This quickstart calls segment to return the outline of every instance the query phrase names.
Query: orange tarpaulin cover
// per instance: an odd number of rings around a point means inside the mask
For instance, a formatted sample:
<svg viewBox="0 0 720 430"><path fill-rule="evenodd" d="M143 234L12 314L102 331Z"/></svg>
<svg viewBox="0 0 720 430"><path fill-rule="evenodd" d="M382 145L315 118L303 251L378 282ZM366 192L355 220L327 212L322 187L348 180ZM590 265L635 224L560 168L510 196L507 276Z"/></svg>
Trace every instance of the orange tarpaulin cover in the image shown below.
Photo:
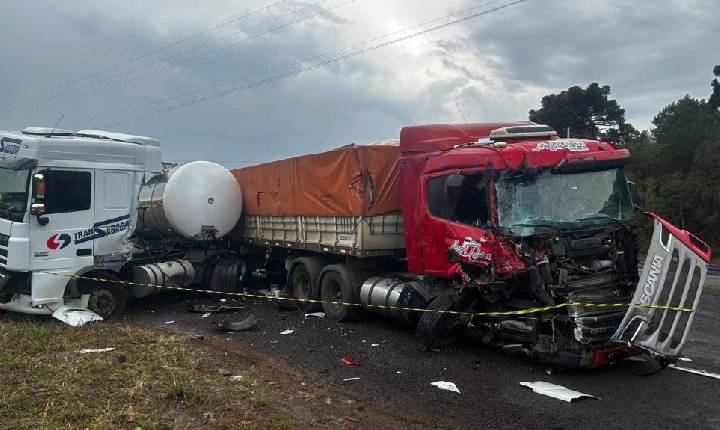
<svg viewBox="0 0 720 430"><path fill-rule="evenodd" d="M234 170L232 172L240 184L243 194L243 210L246 215L294 216L360 216L399 212L401 208L399 184L399 147L391 145L374 145L364 146L350 145L323 153L307 155Z"/></svg>

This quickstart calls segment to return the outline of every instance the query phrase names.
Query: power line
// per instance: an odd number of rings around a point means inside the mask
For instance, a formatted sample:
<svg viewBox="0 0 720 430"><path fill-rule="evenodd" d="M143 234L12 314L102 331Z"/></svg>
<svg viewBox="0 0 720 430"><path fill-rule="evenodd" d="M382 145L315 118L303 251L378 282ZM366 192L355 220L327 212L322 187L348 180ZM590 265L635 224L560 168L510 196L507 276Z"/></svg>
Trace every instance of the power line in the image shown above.
<svg viewBox="0 0 720 430"><path fill-rule="evenodd" d="M516 0L511 2L449 21L438 25L368 47L359 49L343 55L276 75L241 86L220 91L143 114L133 116L106 124L103 128L109 128L152 117L212 100L245 90L253 88L283 79L296 76L304 72L315 69L385 47L438 30L479 17L499 11L527 1L529 0ZM424 26L430 23L451 18L500 1L496 0L491 2L455 13L411 27L415 28ZM378 38L388 37L385 35ZM358 45L367 44L362 42ZM216 85L215 87L228 84Z"/></svg>
<svg viewBox="0 0 720 430"><path fill-rule="evenodd" d="M367 40L323 53L303 58L294 62L261 71L230 80L211 85L211 86L187 92L171 97L144 104L137 105L132 107L76 121L72 123L81 126L97 121L97 120L143 109L151 106L205 92L214 88L218 88L255 78L303 64L366 45L373 42L421 28L434 23L446 20L450 17L467 13L506 0L492 0L479 5L464 9L456 12L450 15L437 18L408 27L381 35Z"/></svg>
<svg viewBox="0 0 720 430"><path fill-rule="evenodd" d="M149 64L140 66L130 70L116 74L98 81L57 94L40 101L41 103L51 101L80 90L91 88L103 83L108 82L140 70L148 68L183 55L203 47L216 44L240 34L290 16L314 7L319 7L320 11L245 38L238 41L231 41L209 51L177 61L159 69L153 70L146 73L131 77L120 82L116 82L73 98L67 99L44 107L23 112L5 119L15 119L24 117L28 115L49 110L60 105L88 97L159 73L207 56L236 45L247 42L289 27L324 13L346 5L357 0L348 0L326 9L317 6L330 0L319 0L314 3L301 7L283 15L277 16L247 28L208 42L187 49Z"/></svg>
<svg viewBox="0 0 720 430"><path fill-rule="evenodd" d="M138 61L160 52L167 50L226 26L243 20L259 13L270 9L280 4L288 2L290 0L279 0L265 7L250 11L242 15L227 19L214 26L192 34L186 37L164 45L152 50L114 65L109 66L51 88L11 102L6 104L6 109L0 110L0 114L12 109L17 104L49 94L72 85L95 77Z"/></svg>

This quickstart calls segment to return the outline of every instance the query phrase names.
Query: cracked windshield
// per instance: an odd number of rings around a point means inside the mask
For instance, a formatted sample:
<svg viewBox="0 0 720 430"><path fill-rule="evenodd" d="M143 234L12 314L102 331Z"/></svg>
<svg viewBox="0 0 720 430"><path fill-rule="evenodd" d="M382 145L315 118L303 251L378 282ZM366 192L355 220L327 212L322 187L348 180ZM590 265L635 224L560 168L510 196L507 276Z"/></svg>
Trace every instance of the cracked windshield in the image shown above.
<svg viewBox="0 0 720 430"><path fill-rule="evenodd" d="M0 168L0 217L16 221L21 221L23 217L27 203L28 191L28 180L29 170L13 170Z"/></svg>
<svg viewBox="0 0 720 430"><path fill-rule="evenodd" d="M553 173L547 170L535 174L513 175L502 175L496 185L498 206L498 218L500 226L508 228L513 232L520 235L531 235L539 228L581 228L611 222L629 222L634 218L633 208L627 183L622 168L609 170L575 173Z"/></svg>

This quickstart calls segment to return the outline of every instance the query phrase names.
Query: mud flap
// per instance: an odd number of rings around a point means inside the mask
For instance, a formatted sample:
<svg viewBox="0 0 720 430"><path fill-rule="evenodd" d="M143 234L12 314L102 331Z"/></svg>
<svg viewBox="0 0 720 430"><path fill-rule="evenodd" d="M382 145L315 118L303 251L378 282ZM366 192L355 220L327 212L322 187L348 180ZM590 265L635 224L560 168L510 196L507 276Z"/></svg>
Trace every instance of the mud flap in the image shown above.
<svg viewBox="0 0 720 430"><path fill-rule="evenodd" d="M671 361L678 357L686 340L701 294L712 252L707 245L686 231L678 229L656 215L647 213L654 221L654 231L640 279L632 303L612 340L642 349Z"/></svg>

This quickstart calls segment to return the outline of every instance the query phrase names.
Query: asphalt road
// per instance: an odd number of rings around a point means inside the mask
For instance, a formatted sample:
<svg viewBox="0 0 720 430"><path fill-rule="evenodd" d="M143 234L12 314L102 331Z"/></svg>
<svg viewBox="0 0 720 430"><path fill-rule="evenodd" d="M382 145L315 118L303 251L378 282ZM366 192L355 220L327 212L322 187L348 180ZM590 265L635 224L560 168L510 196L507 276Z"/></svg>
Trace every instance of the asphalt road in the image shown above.
<svg viewBox="0 0 720 430"><path fill-rule="evenodd" d="M627 361L602 369L547 374L547 366L492 349L465 343L453 352L422 352L411 331L391 321L377 318L355 323L336 323L323 318L304 317L295 311L280 311L271 303L250 301L236 314L214 315L208 318L185 311L189 303L200 302L218 304L217 299L171 294L132 303L128 311L128 319L133 322L188 334L199 333L227 340L228 345L243 349L251 348L285 362L307 381L349 395L391 416L409 419L426 427L447 428L655 428L720 428L720 380L668 369L650 376L641 376L655 368L651 363ZM706 289L685 353L693 361L683 362L683 366L720 373L720 319L715 311L720 305L720 289ZM596 396L598 400L587 399L569 403L537 394L518 384L523 381L547 381ZM212 319L244 317L251 313L259 317L260 323L254 331L227 334L216 331ZM434 381L454 381L461 394L441 390L429 384ZM347 366L340 361L342 356L358 360L361 366ZM293 334L281 335L283 330L294 330ZM362 378L344 382L343 378Z"/></svg>

